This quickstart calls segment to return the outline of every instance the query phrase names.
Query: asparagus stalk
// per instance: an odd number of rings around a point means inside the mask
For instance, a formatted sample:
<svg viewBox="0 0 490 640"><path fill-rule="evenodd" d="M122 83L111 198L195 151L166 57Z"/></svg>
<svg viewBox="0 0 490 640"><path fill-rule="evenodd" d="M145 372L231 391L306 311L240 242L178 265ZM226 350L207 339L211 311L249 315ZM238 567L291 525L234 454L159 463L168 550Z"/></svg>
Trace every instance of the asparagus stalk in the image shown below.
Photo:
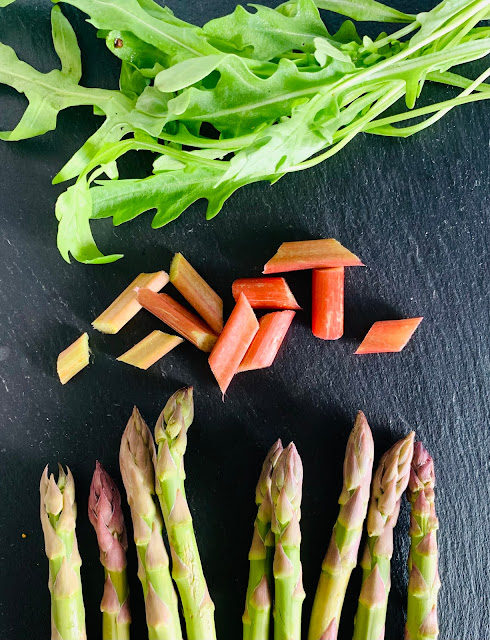
<svg viewBox="0 0 490 640"><path fill-rule="evenodd" d="M274 535L271 531L272 505L271 488L272 473L276 463L283 449L281 440L277 440L268 453L263 465L256 489L256 502L258 510L254 526L254 532L251 547L249 553L250 568L245 607L245 611L243 615L243 640L269 640L270 614L272 598L272 567L274 551Z"/></svg>
<svg viewBox="0 0 490 640"><path fill-rule="evenodd" d="M440 582L438 573L437 536L438 522L435 511L434 489L435 483L434 465L432 459L422 444L418 441L415 445L408 487L408 497L411 503L411 520L410 531L411 545L409 559L409 578L405 640L435 640L438 636L437 599Z"/></svg>
<svg viewBox="0 0 490 640"><path fill-rule="evenodd" d="M177 585L181 599L185 618L188 640L215 640L214 605L210 597L203 572L191 515L186 498L184 483L185 476L183 458L187 444L187 431L193 420L194 411L193 402L193 391L190 387L179 390L171 396L161 414L155 427L155 437L158 447L156 470L156 490L159 498L168 536L172 559L172 575Z"/></svg>
<svg viewBox="0 0 490 640"><path fill-rule="evenodd" d="M300 509L302 493L303 470L301 459L294 444L290 443L281 453L273 471L271 491L273 506L271 529L275 536L275 549L273 567L275 594L274 623L274 640L301 640L301 611L305 594L302 581L302 569L300 557L301 531L299 523L301 515Z"/></svg>
<svg viewBox="0 0 490 640"><path fill-rule="evenodd" d="M102 632L103 640L130 640L130 625L129 590L126 571L127 534L121 507L121 496L115 483L99 462L97 461L91 484L88 505L88 513L90 521L95 530L100 551L100 561L105 571L105 579L103 596L100 607L103 615Z"/></svg>
<svg viewBox="0 0 490 640"><path fill-rule="evenodd" d="M51 640L86 640L85 616L80 573L81 559L79 554L75 530L76 520L75 488L72 474L69 468L65 472L60 464L57 483L52 473L48 478L48 466L45 467L40 483L40 517L44 535L46 554L49 560L49 578L48 585L51 595Z"/></svg>
<svg viewBox="0 0 490 640"><path fill-rule="evenodd" d="M342 607L350 576L357 563L357 557L369 500L374 451L374 445L371 431L363 413L359 411L352 431L348 440L344 463L343 486L339 501L341 508L331 536L329 547L322 565L322 569L313 606L309 629L308 640L336 640Z"/></svg>
<svg viewBox="0 0 490 640"><path fill-rule="evenodd" d="M138 557L138 573L144 592L149 640L182 640L177 598L169 571L169 560L162 536L162 518L154 502L155 488L155 445L151 434L139 411L135 408L122 437L120 452L120 468L132 516L134 536Z"/></svg>
<svg viewBox="0 0 490 640"><path fill-rule="evenodd" d="M355 622L353 640L383 640L384 636L387 604L390 587L390 563L393 550L393 530L398 518L401 497L407 486L413 452L414 433L412 431L407 437L399 441L383 455L374 476L367 521L368 538L361 564L363 571L362 585Z"/></svg>

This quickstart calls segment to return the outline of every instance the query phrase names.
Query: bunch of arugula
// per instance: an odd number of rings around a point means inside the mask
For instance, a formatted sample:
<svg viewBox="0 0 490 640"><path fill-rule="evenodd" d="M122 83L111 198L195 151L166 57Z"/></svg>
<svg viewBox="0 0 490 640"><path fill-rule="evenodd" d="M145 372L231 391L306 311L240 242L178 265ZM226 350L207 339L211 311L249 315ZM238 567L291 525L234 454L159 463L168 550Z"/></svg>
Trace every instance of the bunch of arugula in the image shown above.
<svg viewBox="0 0 490 640"><path fill-rule="evenodd" d="M97 265L119 259L121 254L103 255L94 242L89 221L111 217L116 226L154 208L153 228L158 228L173 220L198 199L208 199L207 219L216 215L233 192L244 185L263 180L273 183L286 174L311 167L334 155L359 133L407 137L429 126L457 105L490 98L490 85L484 84L490 68L474 80L448 71L453 67L490 54L490 28L478 24L490 16L490 0L445 0L430 11L416 15L405 14L373 0L299 0L287 2L273 9L254 4L254 12L238 6L232 14L211 21L201 28L176 18L171 11L151 0L61 0L85 12L112 53L121 59L120 91L82 87L80 52L74 31L57 4L52 11L53 42L62 68L43 74L18 59L13 49L0 43L0 81L25 94L29 104L19 124L10 132L0 133L2 140L23 140L55 129L58 112L74 105L92 105L96 115L105 117L101 126L57 174L54 183L77 179L59 198L55 210L59 222L58 247L63 257ZM317 8L328 9L355 20L406 24L390 36L383 32L374 40L359 36L353 23L347 19L337 33L330 35ZM133 149L156 153L152 175L143 179L118 179L118 159ZM464 90L455 98L416 109L415 104L426 82L447 84ZM381 117L384 112L404 97L405 107L401 113ZM416 124L394 126L409 119ZM1 7L14 0L0 0Z"/></svg>

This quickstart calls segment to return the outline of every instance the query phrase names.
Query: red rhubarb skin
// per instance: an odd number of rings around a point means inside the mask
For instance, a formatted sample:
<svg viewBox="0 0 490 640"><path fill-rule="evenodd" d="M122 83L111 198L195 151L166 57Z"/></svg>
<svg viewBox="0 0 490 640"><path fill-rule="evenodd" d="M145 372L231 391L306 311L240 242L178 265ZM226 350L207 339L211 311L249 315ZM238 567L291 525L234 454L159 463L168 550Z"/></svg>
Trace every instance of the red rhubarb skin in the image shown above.
<svg viewBox="0 0 490 640"><path fill-rule="evenodd" d="M224 395L232 379L237 372L239 367L259 328L259 324L252 308L245 295L241 294L209 357L209 365L218 383L222 393Z"/></svg>
<svg viewBox="0 0 490 640"><path fill-rule="evenodd" d="M168 295L155 293L147 289L138 289L138 301L142 306L169 326L190 342L203 351L210 352L216 343L217 337L207 325L197 316L188 310Z"/></svg>
<svg viewBox="0 0 490 640"><path fill-rule="evenodd" d="M295 315L295 311L286 310L267 314L259 320L259 329L239 367L237 372L241 372L266 368L272 365L283 342Z"/></svg>
<svg viewBox="0 0 490 640"><path fill-rule="evenodd" d="M344 267L335 267L327 269L314 270L312 277L312 330L314 335L319 338L326 340L337 340L343 335L344 327Z"/></svg>
<svg viewBox="0 0 490 640"><path fill-rule="evenodd" d="M265 274L288 272L292 271L346 266L364 266L360 259L337 241L332 238L324 239L283 243L271 260L266 263L263 272Z"/></svg>
<svg viewBox="0 0 490 640"><path fill-rule="evenodd" d="M398 352L402 351L423 319L423 317L382 321L375 322L358 348L355 354L363 354L393 352Z"/></svg>
<svg viewBox="0 0 490 640"><path fill-rule="evenodd" d="M221 298L208 284L184 257L182 254L176 254L173 259L170 271L170 280L176 288L211 328L213 332L219 335L223 328L223 302Z"/></svg>
<svg viewBox="0 0 490 640"><path fill-rule="evenodd" d="M285 279L281 277L274 277L272 278L251 278L239 279L234 282L232 288L233 297L236 301L241 293L244 293L253 308L270 309L278 309L297 310L301 309L296 300Z"/></svg>

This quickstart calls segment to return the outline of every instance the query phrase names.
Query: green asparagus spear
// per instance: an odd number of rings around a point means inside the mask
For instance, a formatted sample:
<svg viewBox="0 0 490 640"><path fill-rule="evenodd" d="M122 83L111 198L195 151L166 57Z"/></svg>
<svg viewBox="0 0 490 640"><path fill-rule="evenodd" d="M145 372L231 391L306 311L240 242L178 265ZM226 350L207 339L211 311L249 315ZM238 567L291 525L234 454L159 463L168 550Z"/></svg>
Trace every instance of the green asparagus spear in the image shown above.
<svg viewBox="0 0 490 640"><path fill-rule="evenodd" d="M436 516L434 494L435 478L433 461L421 442L415 444L408 488L408 497L411 503L411 520L410 531L411 545L409 559L409 578L405 640L435 640L438 636L437 599L440 582L438 572L437 539L438 520Z"/></svg>
<svg viewBox="0 0 490 640"><path fill-rule="evenodd" d="M363 413L359 412L348 441L345 456L343 486L339 501L341 506L339 515L334 527L327 553L322 565L322 570L313 606L308 636L308 640L336 640L342 607L350 576L357 563L357 557L369 500L374 451L374 444L370 428Z"/></svg>
<svg viewBox="0 0 490 640"><path fill-rule="evenodd" d="M383 640L387 605L390 586L390 563L393 550L393 530L398 518L401 497L407 486L413 452L414 432L399 441L383 455L374 476L367 521L368 538L361 564L363 571L363 580L355 622L353 640Z"/></svg>
<svg viewBox="0 0 490 640"><path fill-rule="evenodd" d="M121 507L121 496L115 483L99 462L97 461L91 484L88 505L88 513L90 521L96 531L100 554L100 559L105 571L105 580L103 596L100 607L103 615L102 634L103 640L130 640L130 625L129 590L126 571L127 534Z"/></svg>
<svg viewBox="0 0 490 640"><path fill-rule="evenodd" d="M245 607L245 611L243 615L243 640L269 640L270 614L272 598L272 566L274 551L274 535L271 531L272 508L271 487L272 473L279 456L283 449L281 441L277 440L271 448L264 462L256 489L256 503L258 507L258 511L254 526L254 532L251 547L249 553L250 568Z"/></svg>
<svg viewBox="0 0 490 640"><path fill-rule="evenodd" d="M134 539L137 548L139 569L138 573L144 592L149 640L182 640L177 598L169 571L169 560L162 536L162 522L161 515L154 501L155 489L155 445L151 434L139 411L135 408L122 437L120 452L120 468L133 521Z"/></svg>
<svg viewBox="0 0 490 640"><path fill-rule="evenodd" d="M85 615L80 574L81 559L79 554L75 530L76 512L74 479L68 467L66 474L60 464L57 483L52 473L48 478L48 465L44 470L40 483L40 515L45 541L45 549L49 562L49 577L48 586L51 593L51 640L86 640Z"/></svg>
<svg viewBox="0 0 490 640"><path fill-rule="evenodd" d="M290 443L282 452L273 471L271 491L273 508L271 529L275 535L275 549L273 567L275 594L274 621L274 640L301 640L301 612L305 593L303 587L300 554L301 535L299 522L301 514L300 510L302 493L303 469L301 459L294 444Z"/></svg>
<svg viewBox="0 0 490 640"><path fill-rule="evenodd" d="M188 640L215 640L214 605L210 597L203 572L191 516L186 498L184 483L185 476L183 458L187 443L187 431L193 420L194 413L192 388L184 388L172 395L159 417L155 430L155 437L158 447L156 470L156 490L159 498L168 536L172 559L172 575L177 585L182 603L186 625Z"/></svg>

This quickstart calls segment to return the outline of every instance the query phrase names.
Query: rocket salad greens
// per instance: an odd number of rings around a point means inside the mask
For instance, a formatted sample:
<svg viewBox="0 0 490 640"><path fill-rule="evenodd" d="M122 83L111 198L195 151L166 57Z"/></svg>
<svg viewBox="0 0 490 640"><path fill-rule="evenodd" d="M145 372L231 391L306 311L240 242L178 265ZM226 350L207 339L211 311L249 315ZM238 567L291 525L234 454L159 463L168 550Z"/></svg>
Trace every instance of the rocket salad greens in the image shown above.
<svg viewBox="0 0 490 640"><path fill-rule="evenodd" d="M311 167L334 155L359 133L407 137L427 127L458 105L490 98L490 86L484 83L490 68L475 80L448 71L453 67L490 54L490 28L478 24L490 15L490 0L445 0L430 11L411 16L371 0L300 0L283 4L274 9L256 5L250 11L239 5L232 14L211 21L201 28L179 19L168 9L151 0L62 0L86 13L111 52L121 59L120 91L81 86L80 52L73 29L57 4L52 11L53 42L62 67L43 74L17 58L13 49L0 43L0 82L24 93L30 103L14 131L0 133L2 140L23 140L55 129L58 112L71 106L91 105L104 122L57 174L54 183L77 180L57 199L58 248L65 259L98 264L117 260L122 254L103 255L93 241L90 220L111 217L116 226L150 210L156 210L152 225L156 229L175 219L201 197L208 200L207 218L215 216L229 197L241 186L263 180L273 183L286 174ZM382 32L375 40L359 36L354 24L347 19L336 34L330 33L320 16L318 6L359 21L393 22L405 24L391 35ZM117 160L132 149L154 152L153 174L143 179L118 179ZM450 85L463 90L457 97L417 109L413 108L426 82ZM385 110L404 99L403 112L383 117ZM394 126L409 119L411 125ZM0 0L0 7L11 3Z"/></svg>

